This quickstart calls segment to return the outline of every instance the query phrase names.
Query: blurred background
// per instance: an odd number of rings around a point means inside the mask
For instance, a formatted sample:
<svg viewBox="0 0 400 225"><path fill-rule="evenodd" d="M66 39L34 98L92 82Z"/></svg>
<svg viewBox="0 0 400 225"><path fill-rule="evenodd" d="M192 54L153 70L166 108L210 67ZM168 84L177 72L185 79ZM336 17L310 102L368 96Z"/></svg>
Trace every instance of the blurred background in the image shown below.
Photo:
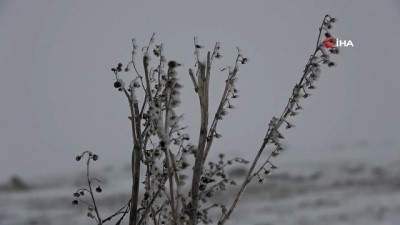
<svg viewBox="0 0 400 225"><path fill-rule="evenodd" d="M220 125L218 130L224 137L216 141L212 153L214 157L220 153L252 159L260 146L270 118L280 114L287 102L292 87L299 79L309 56L314 49L320 23L326 13L338 19L331 33L339 39L353 41L354 47L340 47L340 54L334 57L337 67L323 68L322 75L312 96L303 101L304 110L292 121L297 127L285 132L287 151L274 161L281 168L265 184L252 186L238 209L231 224L396 224L400 219L400 158L399 115L400 77L398 72L400 33L400 2L396 0L336 1L203 1L199 2L177 1L22 1L0 0L0 224L94 224L85 215L85 209L71 206L72 194L83 181L84 165L75 162L75 156L85 150L95 151L101 157L95 166L95 171L106 184L102 198L105 213L121 208L120 202L124 202L130 189L129 162L132 141L127 117L129 112L125 97L113 88L113 75L110 69L120 62L125 63L130 60L132 38L136 38L140 47L146 45L152 33L156 31L156 42L164 44L167 58L184 64L178 70L181 82L184 86L180 111L186 115L183 124L188 126L193 142L197 142L198 118L198 100L186 70L194 66L193 37L197 35L200 43L211 50L215 42L221 42L223 58L215 64L211 89L211 110L215 112L226 75L218 70L234 63L237 45L250 60L240 68L238 86L241 97L234 102L236 108Z"/></svg>

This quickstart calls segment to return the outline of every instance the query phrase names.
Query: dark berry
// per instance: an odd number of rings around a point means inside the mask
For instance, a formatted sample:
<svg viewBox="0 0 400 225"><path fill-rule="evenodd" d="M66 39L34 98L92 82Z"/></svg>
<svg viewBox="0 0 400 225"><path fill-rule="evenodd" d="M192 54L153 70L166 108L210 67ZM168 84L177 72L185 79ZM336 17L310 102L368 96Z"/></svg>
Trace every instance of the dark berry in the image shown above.
<svg viewBox="0 0 400 225"><path fill-rule="evenodd" d="M180 66L180 64L175 61L169 61L168 63L168 67L173 68L178 67L176 66Z"/></svg>
<svg viewBox="0 0 400 225"><path fill-rule="evenodd" d="M122 85L120 81L115 81L114 84L115 89L116 88L120 88Z"/></svg>
<svg viewBox="0 0 400 225"><path fill-rule="evenodd" d="M329 62L328 65L328 67L331 67L337 65L333 62Z"/></svg>
<svg viewBox="0 0 400 225"><path fill-rule="evenodd" d="M94 154L92 157L94 161L98 160L99 156L98 158L98 155Z"/></svg>
<svg viewBox="0 0 400 225"><path fill-rule="evenodd" d="M102 192L102 188L99 186L96 188L96 192L101 193Z"/></svg>

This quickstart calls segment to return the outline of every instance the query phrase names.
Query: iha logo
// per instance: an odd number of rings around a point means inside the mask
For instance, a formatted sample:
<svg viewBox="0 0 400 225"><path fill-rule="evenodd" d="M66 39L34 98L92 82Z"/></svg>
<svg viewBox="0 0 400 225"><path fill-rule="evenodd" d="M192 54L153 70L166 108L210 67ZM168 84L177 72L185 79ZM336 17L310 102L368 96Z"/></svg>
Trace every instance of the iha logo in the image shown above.
<svg viewBox="0 0 400 225"><path fill-rule="evenodd" d="M344 40L336 39L332 37L327 37L323 42L324 46L329 49L335 47L354 47L354 45L352 41L350 40Z"/></svg>

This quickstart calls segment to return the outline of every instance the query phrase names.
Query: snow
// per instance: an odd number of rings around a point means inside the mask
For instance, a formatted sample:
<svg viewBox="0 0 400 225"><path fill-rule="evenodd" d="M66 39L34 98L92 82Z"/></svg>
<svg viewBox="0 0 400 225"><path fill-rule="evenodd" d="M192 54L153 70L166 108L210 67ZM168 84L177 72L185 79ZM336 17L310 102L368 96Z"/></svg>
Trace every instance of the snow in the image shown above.
<svg viewBox="0 0 400 225"><path fill-rule="evenodd" d="M288 165L281 165L282 169L277 170L274 174L270 175L263 185L256 182L250 186L228 224L281 225L332 225L396 225L400 219L400 162L386 163L385 167L371 163L353 161L347 162L315 163L300 163ZM27 181L33 188L28 191L14 191L0 188L0 225L12 225L19 224L23 225L42 224L60 225L77 224L96 224L86 216L86 208L81 205L72 207L73 193L85 179L84 174L71 174L57 177L38 179ZM99 199L100 210L104 218L127 203L130 189L130 178L129 171L121 169L115 169L111 171L96 171L99 178L104 179L103 192L97 195ZM229 201L237 189L233 188L218 196L214 201L223 202ZM54 182L59 178L59 182Z"/></svg>

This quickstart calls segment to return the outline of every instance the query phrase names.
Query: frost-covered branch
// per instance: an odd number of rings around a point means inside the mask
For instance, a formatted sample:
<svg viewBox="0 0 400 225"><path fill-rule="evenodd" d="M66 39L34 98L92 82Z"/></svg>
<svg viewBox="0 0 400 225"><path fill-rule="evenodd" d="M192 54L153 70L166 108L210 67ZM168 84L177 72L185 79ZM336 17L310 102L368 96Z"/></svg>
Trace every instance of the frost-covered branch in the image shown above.
<svg viewBox="0 0 400 225"><path fill-rule="evenodd" d="M264 179L260 176L260 172L265 171L266 176L271 173L271 169L276 169L277 167L270 162L271 157L277 157L283 149L280 140L284 138L279 129L282 124L286 124L286 129L288 129L294 126L288 121L288 117L291 117L297 115L299 110L303 108L299 104L301 98L306 98L310 96L308 90L315 89L314 83L318 80L321 71L320 67L322 63L326 63L329 67L335 65L330 59L330 55L325 50L323 44L320 40L324 30L326 36L330 36L329 30L331 29L332 25L336 20L328 15L327 14L324 18L319 31L316 48L310 57L306 65L299 83L297 83L293 89L291 96L284 110L279 118L273 117L269 124L269 127L262 144L254 159L237 195L229 209L223 216L218 223L220 225L224 224L229 218L242 196L246 188L252 179L257 176L261 182ZM274 148L260 168L256 173L253 173L259 160L267 145L272 145ZM337 55L338 51L336 47L335 49L331 49L330 53ZM265 168L267 164L270 164L270 169Z"/></svg>

